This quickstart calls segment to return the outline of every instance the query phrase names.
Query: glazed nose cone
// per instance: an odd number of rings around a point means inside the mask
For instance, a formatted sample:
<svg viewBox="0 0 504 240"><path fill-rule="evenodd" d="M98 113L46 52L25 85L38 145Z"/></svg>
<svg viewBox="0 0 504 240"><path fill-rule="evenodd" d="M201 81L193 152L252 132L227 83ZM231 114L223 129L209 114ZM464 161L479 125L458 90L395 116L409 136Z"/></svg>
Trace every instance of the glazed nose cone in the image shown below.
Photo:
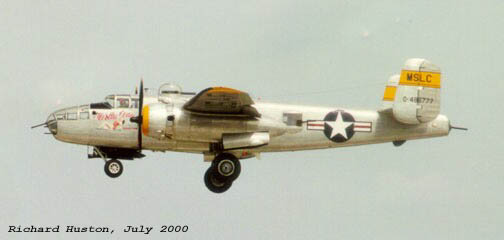
<svg viewBox="0 0 504 240"><path fill-rule="evenodd" d="M54 135L58 134L57 133L57 121L54 114L55 113L51 114L50 114L46 121L47 125L48 128L50 132Z"/></svg>

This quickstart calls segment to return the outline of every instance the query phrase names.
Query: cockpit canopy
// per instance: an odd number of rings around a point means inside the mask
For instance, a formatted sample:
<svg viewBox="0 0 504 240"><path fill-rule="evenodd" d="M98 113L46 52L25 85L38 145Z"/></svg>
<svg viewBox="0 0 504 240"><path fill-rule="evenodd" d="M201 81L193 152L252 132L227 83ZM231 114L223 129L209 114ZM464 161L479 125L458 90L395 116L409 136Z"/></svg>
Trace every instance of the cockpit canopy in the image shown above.
<svg viewBox="0 0 504 240"><path fill-rule="evenodd" d="M172 83L168 83L161 85L158 92L158 96L165 96L171 94L178 94L178 95L182 93L182 89L179 85Z"/></svg>
<svg viewBox="0 0 504 240"><path fill-rule="evenodd" d="M90 108L95 109L102 109L123 108L138 108L138 97L129 95L113 94L115 95L109 95L105 98L105 102L95 103L90 104Z"/></svg>
<svg viewBox="0 0 504 240"><path fill-rule="evenodd" d="M158 97L159 101L166 103L170 103L174 97L175 98L176 98L183 94L182 89L179 85L171 83L169 83L161 85L158 91Z"/></svg>
<svg viewBox="0 0 504 240"><path fill-rule="evenodd" d="M139 102L138 95L117 94L107 95L104 102L90 104L90 109L103 109L126 108L138 108ZM171 83L167 83L160 86L158 92L158 100L168 104L173 103L174 99L178 99L181 95L196 95L192 92L183 92L180 86L176 84ZM149 89L145 88L144 90L147 95L149 95Z"/></svg>

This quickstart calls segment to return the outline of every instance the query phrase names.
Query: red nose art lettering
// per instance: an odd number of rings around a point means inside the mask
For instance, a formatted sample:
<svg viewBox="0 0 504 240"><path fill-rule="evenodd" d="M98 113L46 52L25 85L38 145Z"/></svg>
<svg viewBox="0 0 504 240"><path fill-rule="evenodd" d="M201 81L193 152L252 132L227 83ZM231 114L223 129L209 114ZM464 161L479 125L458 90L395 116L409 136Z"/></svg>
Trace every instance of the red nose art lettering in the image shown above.
<svg viewBox="0 0 504 240"><path fill-rule="evenodd" d="M122 118L130 118L135 116L134 114L129 112L122 111L119 113L119 117Z"/></svg>
<svg viewBox="0 0 504 240"><path fill-rule="evenodd" d="M125 118L130 118L134 116L134 114L129 112L122 111L118 113L114 112L106 113L98 113L96 119L101 121L104 120L115 120Z"/></svg>
<svg viewBox="0 0 504 240"><path fill-rule="evenodd" d="M97 120L101 120L99 121L106 120L115 120L117 119L117 115L114 113L98 113L97 116Z"/></svg>

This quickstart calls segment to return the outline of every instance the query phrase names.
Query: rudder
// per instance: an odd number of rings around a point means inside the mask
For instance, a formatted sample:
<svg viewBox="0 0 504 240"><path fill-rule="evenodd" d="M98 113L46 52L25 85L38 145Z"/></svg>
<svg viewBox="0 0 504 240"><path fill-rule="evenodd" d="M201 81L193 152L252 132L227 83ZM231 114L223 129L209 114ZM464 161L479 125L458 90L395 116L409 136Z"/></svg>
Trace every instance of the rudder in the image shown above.
<svg viewBox="0 0 504 240"><path fill-rule="evenodd" d="M390 78L385 90L383 100L384 110L391 109L396 120L402 123L409 124L416 124L428 122L433 120L440 114L440 99L441 77L441 72L439 67L424 59L413 58L406 61L405 66L402 70L400 75L395 75Z"/></svg>

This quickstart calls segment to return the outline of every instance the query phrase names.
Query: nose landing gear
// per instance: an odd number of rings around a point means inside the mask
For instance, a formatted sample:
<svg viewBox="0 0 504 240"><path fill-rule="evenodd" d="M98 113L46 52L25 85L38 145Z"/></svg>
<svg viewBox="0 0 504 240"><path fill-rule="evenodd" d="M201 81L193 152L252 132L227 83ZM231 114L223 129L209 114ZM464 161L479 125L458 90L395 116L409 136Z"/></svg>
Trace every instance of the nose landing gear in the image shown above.
<svg viewBox="0 0 504 240"><path fill-rule="evenodd" d="M233 182L237 179L241 171L241 166L239 161L234 155L226 153L222 153L217 156L214 160L211 165L206 172L204 178L205 184L207 188L211 191L215 193L222 193L226 191L231 187Z"/></svg>
<svg viewBox="0 0 504 240"><path fill-rule="evenodd" d="M116 159L112 159L105 162L104 170L107 176L111 177L112 178L116 178L120 176L122 174L123 170L123 166L121 162Z"/></svg>
<svg viewBox="0 0 504 240"><path fill-rule="evenodd" d="M132 160L136 158L141 158L145 156L135 149L118 148L114 148L94 146L91 153L89 153L89 147L88 150L88 158L101 158L105 163L104 170L107 176L112 177L110 178L115 178L119 177L122 173L124 169L122 163L117 159L128 160Z"/></svg>

